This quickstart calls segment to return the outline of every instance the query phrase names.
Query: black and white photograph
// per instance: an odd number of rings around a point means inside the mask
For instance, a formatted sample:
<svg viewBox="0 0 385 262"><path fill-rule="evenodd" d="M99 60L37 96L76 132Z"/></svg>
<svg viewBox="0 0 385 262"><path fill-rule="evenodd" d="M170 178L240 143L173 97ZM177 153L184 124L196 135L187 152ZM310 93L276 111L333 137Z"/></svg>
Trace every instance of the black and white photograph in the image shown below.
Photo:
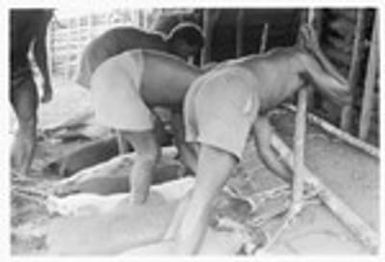
<svg viewBox="0 0 385 262"><path fill-rule="evenodd" d="M8 256L12 258L49 257L205 257L239 257L262 261L264 257L283 258L330 257L332 262L344 257L379 259L383 253L381 214L385 189L380 170L381 118L381 44L384 22L381 1L370 1L363 5L356 0L349 4L318 6L305 1L292 5L253 2L203 1L190 5L182 1L174 6L162 0L148 4L126 0L95 0L76 3L61 1L24 4L6 1L3 42L7 43L2 61L4 122L2 127L7 142L3 149L6 161L2 180L7 180L4 219L9 224L5 236L9 244Z"/></svg>

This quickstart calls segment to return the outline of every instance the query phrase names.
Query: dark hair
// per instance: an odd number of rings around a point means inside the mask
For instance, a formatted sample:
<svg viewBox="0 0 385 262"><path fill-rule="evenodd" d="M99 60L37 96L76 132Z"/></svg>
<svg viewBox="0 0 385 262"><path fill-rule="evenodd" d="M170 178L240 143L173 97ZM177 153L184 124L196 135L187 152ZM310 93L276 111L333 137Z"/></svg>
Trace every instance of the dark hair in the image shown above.
<svg viewBox="0 0 385 262"><path fill-rule="evenodd" d="M174 42L172 41L180 40L184 41L189 45L193 46L197 46L200 48L202 48L204 44L204 37L200 28L200 27L193 23L180 23L172 29L167 38L167 41Z"/></svg>

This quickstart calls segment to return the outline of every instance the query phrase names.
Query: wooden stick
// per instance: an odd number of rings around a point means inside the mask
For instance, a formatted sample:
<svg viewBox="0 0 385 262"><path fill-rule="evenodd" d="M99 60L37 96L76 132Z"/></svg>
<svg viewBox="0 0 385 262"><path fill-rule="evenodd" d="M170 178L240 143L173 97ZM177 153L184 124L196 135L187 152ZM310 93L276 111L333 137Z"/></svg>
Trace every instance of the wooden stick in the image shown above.
<svg viewBox="0 0 385 262"><path fill-rule="evenodd" d="M298 110L295 118L294 151L295 158L294 167L293 190L292 199L293 203L293 207L300 206L302 199L304 184L304 176L303 172L304 164L304 151L306 131L306 118L307 96L307 89L303 88L298 92Z"/></svg>
<svg viewBox="0 0 385 262"><path fill-rule="evenodd" d="M372 39L370 48L370 52L368 61L365 82L364 97L363 97L361 113L360 117L359 132L359 138L365 140L368 136L371 120L374 91L376 81L376 76L378 65L378 59L379 55L378 48L378 16L379 15L375 14L375 19L372 31Z"/></svg>
<svg viewBox="0 0 385 262"><path fill-rule="evenodd" d="M243 9L239 9L237 14L236 25L236 57L240 57L242 55L243 47L243 38L244 32L243 28L244 20L244 11Z"/></svg>
<svg viewBox="0 0 385 262"><path fill-rule="evenodd" d="M371 252L375 253L379 246L379 235L369 226L353 211L328 188L322 181L318 179L316 175L312 174L311 171L304 166L303 171L305 181L319 192L319 197L328 208L345 224L358 239L363 244L370 249ZM280 154L281 158L289 167L294 168L294 158L293 154L289 148L277 135L273 135L271 142L272 147Z"/></svg>
<svg viewBox="0 0 385 262"><path fill-rule="evenodd" d="M348 80L349 85L353 93L357 87L358 77L361 70L361 55L360 55L362 48L363 42L362 40L364 32L364 9L359 9L357 12L355 32L354 35L354 39L352 55ZM347 131L351 130L352 121L352 117L353 103L343 108L342 111L340 126L342 130Z"/></svg>
<svg viewBox="0 0 385 262"><path fill-rule="evenodd" d="M306 118L307 96L307 88L301 88L298 93L298 111L296 112L294 142L295 140L294 149L294 164L293 169L294 173L292 195L292 202L290 206L289 212L285 215L284 222L278 229L268 242L262 251L265 252L270 248L290 225L297 215L302 209L303 203L304 179L304 149L306 130ZM309 10L308 12L304 13L303 18L307 20L307 23L311 24L314 17L314 10Z"/></svg>
<svg viewBox="0 0 385 262"><path fill-rule="evenodd" d="M203 30L206 44L205 45L202 51L201 56L201 64L202 66L207 63L211 60L211 48L212 36L211 32L212 30L210 19L210 13L208 9L204 9L203 12Z"/></svg>
<svg viewBox="0 0 385 262"><path fill-rule="evenodd" d="M262 33L260 46L259 51L259 53L261 53L265 52L267 44L268 34L269 29L269 25L268 23L264 23L264 25Z"/></svg>
<svg viewBox="0 0 385 262"><path fill-rule="evenodd" d="M312 123L318 126L328 133L342 140L348 144L354 147L363 151L371 156L379 159L380 158L380 154L379 149L369 144L364 142L332 125L326 121L320 118L313 114L309 113L307 115L308 120ZM296 112L297 110L295 106L287 104L286 103L283 107L293 112Z"/></svg>

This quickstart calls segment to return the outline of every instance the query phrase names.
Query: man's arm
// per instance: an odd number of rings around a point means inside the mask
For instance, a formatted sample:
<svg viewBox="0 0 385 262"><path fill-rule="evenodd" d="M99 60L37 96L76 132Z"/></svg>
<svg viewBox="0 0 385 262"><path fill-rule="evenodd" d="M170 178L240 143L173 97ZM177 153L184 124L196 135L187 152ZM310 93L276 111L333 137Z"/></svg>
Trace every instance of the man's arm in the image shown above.
<svg viewBox="0 0 385 262"><path fill-rule="evenodd" d="M47 29L49 22L53 15L53 11L50 10L45 12L43 16L39 22L39 27L34 46L34 56L36 63L39 68L43 78L43 96L41 100L44 103L50 101L52 98L52 89L50 76L48 68L47 57L46 35Z"/></svg>
<svg viewBox="0 0 385 262"><path fill-rule="evenodd" d="M177 111L173 111L172 116L171 123L175 141L176 146L180 155L180 159L183 164L189 169L188 171L196 175L197 167L198 155L197 148L190 144L187 144L185 140L185 135L183 121L182 112Z"/></svg>
<svg viewBox="0 0 385 262"><path fill-rule="evenodd" d="M301 25L300 32L303 39L302 47L306 50L298 55L301 65L302 71L314 84L318 86L320 90L330 95L340 102L350 102L351 98L350 89L347 81L338 71L326 57L319 46L317 36L313 28L308 25Z"/></svg>
<svg viewBox="0 0 385 262"><path fill-rule="evenodd" d="M290 169L284 165L277 157L277 156L272 149L270 145L271 138L274 131L267 117L260 117L253 126L252 130L252 134L254 139L255 145L263 163L273 172L285 181L290 183L292 178Z"/></svg>

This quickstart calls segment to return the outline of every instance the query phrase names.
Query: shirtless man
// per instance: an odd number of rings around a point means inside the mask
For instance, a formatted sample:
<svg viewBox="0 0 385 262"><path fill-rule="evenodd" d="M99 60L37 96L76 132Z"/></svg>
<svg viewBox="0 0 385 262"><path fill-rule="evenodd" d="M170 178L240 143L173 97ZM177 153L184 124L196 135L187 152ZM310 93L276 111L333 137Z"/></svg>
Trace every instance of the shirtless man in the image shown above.
<svg viewBox="0 0 385 262"><path fill-rule="evenodd" d="M186 22L175 26L167 36L157 33L153 33L145 31L132 27L120 27L109 30L88 44L82 56L76 78L76 82L82 86L88 88L90 84L90 80L93 74L100 64L111 57L133 49L149 49L156 50L175 55L186 60L190 57L195 57L203 46L204 42L204 38L200 29L196 24ZM73 158L65 161L59 170L74 170L86 167L95 163L95 160L106 160L107 155L104 154L105 146L114 148L116 144L115 139L111 138L105 143L95 143L94 145L86 146L80 151L76 152ZM160 118L156 118L156 130L159 142L162 143L168 135ZM118 143L118 153L126 153L132 147L125 143L118 131L117 133ZM88 118L92 116L94 112L87 112L83 117ZM83 152L88 152L88 156L83 156Z"/></svg>
<svg viewBox="0 0 385 262"><path fill-rule="evenodd" d="M37 88L33 78L33 74L30 61L28 59L28 54L31 48L33 48L33 56L40 71L43 78L43 94L41 100L44 104L52 99L52 90L51 83L47 61L46 34L47 27L54 11L50 9L22 9L20 10L11 10L10 14L11 18L10 25L11 47L10 62L11 66L10 87L10 100L17 117L18 123L18 130L12 147L11 158L11 165L18 174L23 175L28 174L35 150L38 100Z"/></svg>
<svg viewBox="0 0 385 262"><path fill-rule="evenodd" d="M158 248L163 252L167 249L178 254L195 254L199 251L200 245L207 229L208 220L213 200L228 179L232 169L240 160L248 137L251 131L258 146L258 150L262 159L266 165L286 180L291 179L287 167L278 160L270 147L270 140L273 130L264 114L269 110L275 107L298 90L309 86L308 82L340 104L349 102L351 98L349 87L346 81L337 71L321 52L314 31L308 26L302 26L298 45L287 48L280 48L262 55L252 55L224 63L195 80L191 87L186 95L184 106L184 112L186 131L186 141L197 144L199 148L196 182L194 189L186 198L185 202L181 204L165 237L167 241L159 243Z"/></svg>
<svg viewBox="0 0 385 262"><path fill-rule="evenodd" d="M151 49L173 54L187 60L190 56L194 56L199 53L204 43L204 39L200 28L194 24L190 23L181 23L174 28L166 37L158 33L147 32L133 27L120 27L109 30L89 43L85 49L81 59L76 82L85 87L89 87L89 82L93 73L99 65L107 59L113 56L129 50L138 49Z"/></svg>
<svg viewBox="0 0 385 262"><path fill-rule="evenodd" d="M99 66L91 77L90 84L91 97L94 107L96 120L104 126L118 130L124 140L130 142L137 155L130 175L131 197L132 204L140 204L144 203L148 195L154 167L159 158L160 152L154 129L155 125L153 107L163 107L169 109L176 115L181 114L184 96L193 81L202 74L200 69L189 64L176 56L152 50L137 49L124 52L108 59ZM185 150L182 145L179 149L183 160ZM179 131L180 126L174 129ZM181 136L176 134L177 138Z"/></svg>

